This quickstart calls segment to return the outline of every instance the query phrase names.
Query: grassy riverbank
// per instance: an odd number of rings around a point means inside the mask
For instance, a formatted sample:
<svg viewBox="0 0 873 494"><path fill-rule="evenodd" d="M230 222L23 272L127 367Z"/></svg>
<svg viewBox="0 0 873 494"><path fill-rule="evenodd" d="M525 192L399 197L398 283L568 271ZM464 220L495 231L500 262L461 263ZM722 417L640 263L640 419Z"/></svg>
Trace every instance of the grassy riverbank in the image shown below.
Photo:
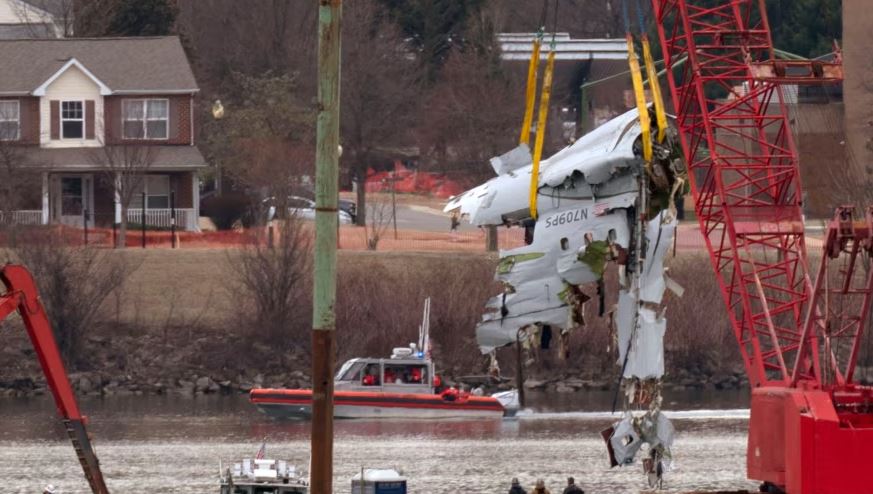
<svg viewBox="0 0 873 494"><path fill-rule="evenodd" d="M271 336L252 324L253 302L237 283L235 266L239 263L240 250L131 250L113 253L136 267L121 288L101 305L97 324L86 329L83 350L71 367L76 386L85 393L130 393L218 391L244 391L253 386L307 386L309 369L309 322L311 307L307 296L296 305L287 333ZM483 254L340 252L337 315L339 361L352 357L388 355L391 348L416 340L424 297L433 297L431 332L435 344L434 355L444 376L483 374L488 363L475 346L474 328L486 298L500 290L492 280L496 258ZM728 388L745 385L741 362L709 262L704 255L686 254L670 261L670 276L687 289L683 298L668 295L666 354L669 383L674 386ZM599 318L597 302L591 289L592 300L586 308L586 327L573 333L568 361L557 359L557 351L541 352L541 359L526 371L532 387L562 391L609 387L617 376L614 337L605 318ZM44 382L24 331L6 331L6 344L0 351L0 394L36 394ZM500 349L499 358L504 375L514 376L514 349ZM308 293L310 283L307 278L301 281L303 293ZM614 303L614 295L606 297L606 313ZM15 320L5 326L16 327Z"/></svg>

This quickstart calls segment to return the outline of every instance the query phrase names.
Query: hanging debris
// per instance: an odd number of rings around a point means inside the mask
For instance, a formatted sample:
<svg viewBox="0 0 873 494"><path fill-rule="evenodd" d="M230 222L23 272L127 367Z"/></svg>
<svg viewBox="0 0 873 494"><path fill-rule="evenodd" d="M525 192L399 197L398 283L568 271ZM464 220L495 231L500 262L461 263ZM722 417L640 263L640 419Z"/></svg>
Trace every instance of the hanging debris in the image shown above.
<svg viewBox="0 0 873 494"><path fill-rule="evenodd" d="M541 328L549 328L563 339L571 331L584 325L583 306L593 295L596 286L601 299L601 317L604 291L618 291L618 307L609 313L616 327L618 356L626 404L647 410L641 417L630 414L615 425L616 437L609 440L618 465L630 464L638 448L624 440L634 436L639 445L648 444L647 472L664 467L672 440L672 427L660 411L660 384L664 371L663 340L667 322L662 300L667 287L678 288L665 275L663 260L670 248L677 224L674 199L685 192L686 172L671 134L660 144L652 135L653 161L647 166L642 157L642 135L638 111L634 109L608 122L542 162L537 178L537 219L532 218L528 190L532 173L531 153L525 144L490 161L498 176L450 201L444 211L458 211L476 226L513 225L531 227L533 234L527 246L502 252L495 278L503 284L503 292L487 301L484 315L475 332L482 353L516 343L520 330L529 335L541 334ZM611 265L618 270L618 288L604 284L604 274Z"/></svg>

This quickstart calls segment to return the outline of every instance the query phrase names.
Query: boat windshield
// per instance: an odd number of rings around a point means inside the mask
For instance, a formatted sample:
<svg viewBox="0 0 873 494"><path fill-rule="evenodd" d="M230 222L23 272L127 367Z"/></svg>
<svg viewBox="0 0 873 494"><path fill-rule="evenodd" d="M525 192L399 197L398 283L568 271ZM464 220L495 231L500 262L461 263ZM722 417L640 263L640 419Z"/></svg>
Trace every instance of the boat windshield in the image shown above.
<svg viewBox="0 0 873 494"><path fill-rule="evenodd" d="M364 362L348 361L341 367L334 380L341 381L357 381L361 379L361 372L366 364Z"/></svg>

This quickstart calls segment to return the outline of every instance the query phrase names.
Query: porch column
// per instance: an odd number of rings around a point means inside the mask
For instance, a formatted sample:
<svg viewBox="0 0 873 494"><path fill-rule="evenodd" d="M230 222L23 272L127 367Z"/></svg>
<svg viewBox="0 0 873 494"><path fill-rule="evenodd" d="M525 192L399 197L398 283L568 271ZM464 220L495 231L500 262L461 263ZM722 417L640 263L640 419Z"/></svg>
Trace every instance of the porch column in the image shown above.
<svg viewBox="0 0 873 494"><path fill-rule="evenodd" d="M41 221L43 225L49 224L50 216L49 186L49 176L48 172L44 172L41 174L42 190L42 212Z"/></svg>
<svg viewBox="0 0 873 494"><path fill-rule="evenodd" d="M117 174L114 181L113 193L114 195L114 222L116 225L121 223L122 219L122 215L121 200L119 191L120 185L120 178Z"/></svg>
<svg viewBox="0 0 873 494"><path fill-rule="evenodd" d="M194 216L191 227L195 231L199 231L200 203L200 184L199 175L195 172L191 172L192 178L192 205L194 212Z"/></svg>

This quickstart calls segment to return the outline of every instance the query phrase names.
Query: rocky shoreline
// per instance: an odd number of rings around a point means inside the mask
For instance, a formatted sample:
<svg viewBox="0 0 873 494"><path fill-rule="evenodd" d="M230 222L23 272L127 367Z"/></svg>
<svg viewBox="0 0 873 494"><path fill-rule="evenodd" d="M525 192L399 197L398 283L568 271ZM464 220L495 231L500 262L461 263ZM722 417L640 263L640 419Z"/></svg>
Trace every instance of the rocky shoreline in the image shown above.
<svg viewBox="0 0 873 494"><path fill-rule="evenodd" d="M182 396L247 394L251 389L264 387L294 389L309 388L311 381L308 355L300 348L281 349L250 341L240 336L212 334L207 336L177 333L175 337L148 335L96 335L88 337L89 359L68 375L76 395L89 397L118 396L170 395ZM34 397L47 394L46 381L38 365L35 353L23 334L10 339L5 347L0 348L0 398ZM559 368L551 365L547 368L535 367L526 369L525 389L537 392L564 394L615 390L617 369L595 365L590 368ZM748 390L749 382L741 365L723 369L694 366L687 369L670 369L664 380L664 388L669 391L694 390ZM464 375L473 369L452 368L440 371L445 384L463 383L470 388L484 384L486 393L510 389L515 386L513 372L507 371L499 383L487 384L488 378ZM859 367L855 375L860 384L873 384L873 367Z"/></svg>
<svg viewBox="0 0 873 494"><path fill-rule="evenodd" d="M110 373L98 371L70 373L69 379L78 396L121 396L172 395L191 396L217 394L223 395L244 394L257 387L297 389L310 387L310 375L301 369L285 373L275 374L241 374L230 376L220 373L194 372L186 373L175 378L150 378L139 375ZM551 378L527 378L524 383L525 390L564 394L591 391L607 391L616 387L613 379L600 379L569 374ZM748 388L748 380L742 372L721 373L712 375L693 375L687 372L682 372L674 377L668 376L664 384L667 390L735 390ZM48 392L44 378L39 374L0 382L0 397L30 397L43 395ZM486 387L488 391L508 390L514 387L514 381L506 379L500 384ZM477 382L445 375L446 383L460 382L468 386L477 386Z"/></svg>

